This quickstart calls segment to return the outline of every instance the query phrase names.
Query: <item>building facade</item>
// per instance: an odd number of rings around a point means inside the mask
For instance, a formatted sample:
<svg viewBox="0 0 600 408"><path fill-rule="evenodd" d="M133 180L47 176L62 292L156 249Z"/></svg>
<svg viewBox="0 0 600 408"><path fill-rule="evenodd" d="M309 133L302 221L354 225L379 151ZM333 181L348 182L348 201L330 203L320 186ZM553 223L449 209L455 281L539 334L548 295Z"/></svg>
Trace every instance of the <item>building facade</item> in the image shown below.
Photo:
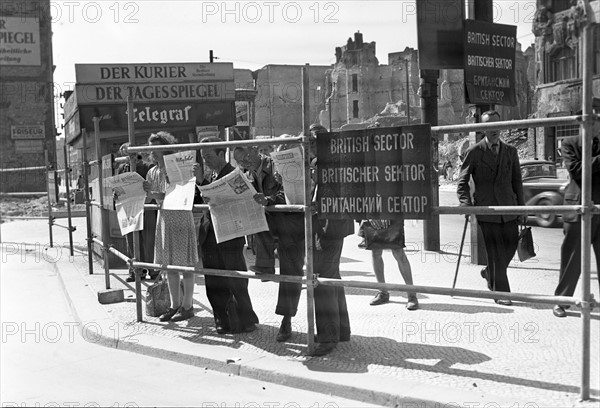
<svg viewBox="0 0 600 408"><path fill-rule="evenodd" d="M573 115L582 109L582 92L583 60L590 62L593 81L593 94L600 97L600 25L596 23L593 32L593 55L584 55L580 45L583 25L593 20L600 21L600 0L590 1L590 12L586 11L582 2L563 0L539 0L532 28L535 38L535 62L533 75L535 83L535 91L533 102L536 117L541 118ZM536 158L558 161L562 138L578 134L580 129L579 124L535 129L534 133Z"/></svg>
<svg viewBox="0 0 600 408"><path fill-rule="evenodd" d="M382 123L419 123L421 119L420 78L418 50L408 47L403 51L388 54L388 65L380 65L376 57L376 42L364 42L362 33L356 32L353 39L349 38L345 46L336 48L336 62L329 73L326 84L328 91L325 110L320 113L320 122L328 127L337 128L370 120L376 120ZM472 118L472 111L469 105L465 103L464 80L463 70L456 69L440 70L438 82L438 125L448 125L469 122ZM531 86L527 75L530 59L527 53L523 53L519 44L516 51L516 71L517 105L513 107L504 106L498 107L505 119L519 119L526 118L530 112L528 102L531 96Z"/></svg>
<svg viewBox="0 0 600 408"><path fill-rule="evenodd" d="M0 6L0 34L3 39L0 43L0 168L6 169L46 166L46 156L51 165L56 166L55 143L56 136L54 102L51 16L50 11L50 0L21 0L19 1L1 1ZM46 191L46 170L6 172L0 173L0 191L9 192Z"/></svg>
<svg viewBox="0 0 600 408"><path fill-rule="evenodd" d="M303 131L302 86L302 65L268 65L254 72L255 85L257 92L255 110L256 119L255 126L255 135L267 135L273 137L277 137L283 134L290 134L297 135ZM309 84L309 123L319 122L319 113L325 106L327 73L331 66L325 66L307 65Z"/></svg>

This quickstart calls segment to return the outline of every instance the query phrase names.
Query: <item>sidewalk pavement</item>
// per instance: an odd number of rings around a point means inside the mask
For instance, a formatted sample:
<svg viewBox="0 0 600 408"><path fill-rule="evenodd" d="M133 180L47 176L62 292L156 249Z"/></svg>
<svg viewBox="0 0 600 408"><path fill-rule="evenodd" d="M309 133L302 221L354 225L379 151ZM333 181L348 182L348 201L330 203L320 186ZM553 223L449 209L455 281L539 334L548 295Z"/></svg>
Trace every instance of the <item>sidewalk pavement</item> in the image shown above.
<svg viewBox="0 0 600 408"><path fill-rule="evenodd" d="M391 303L373 307L368 304L375 290L346 288L353 338L323 358L306 356L306 299L304 290L298 314L293 320L294 335L287 344L274 341L281 318L274 314L278 284L251 279L249 289L254 308L260 320L257 331L250 333L217 335L203 284L203 276L197 276L194 297L195 317L187 321L163 323L144 315L144 322L136 322L134 285L125 282L128 272L126 268L110 270L110 286L125 289L126 302L104 305L97 303L97 292L106 289L103 268L95 259L93 275L88 274L85 239L85 218L75 218L75 257L69 257L67 230L54 228L55 248L48 248L48 230L46 221L20 221L2 224L2 256L20 256L24 262L50 262L55 265L67 298L85 339L106 346L172 360L204 368L385 406L410 407L599 407L600 378L599 373L600 315L597 308L592 314L591 359L591 401L579 402L581 374L581 322L578 308L570 308L567 318L559 319L552 315L551 306L515 302L513 307L498 306L491 300L419 294L420 310L405 310L406 293L391 292ZM557 245L540 248L536 261L512 262L509 272L513 292L552 294L558 277L560 229L548 230ZM451 288L458 251L456 244L447 246L441 254L421 250L416 244L406 248L416 284ZM369 252L358 248L359 237L349 236L345 242L341 267L343 279L374 282ZM469 264L469 257L463 257L457 288L486 290L479 273L481 266ZM391 253L384 254L388 283L403 283ZM422 223L406 221L407 242L422 242ZM449 228L441 232L442 243L460 242L461 231ZM599 300L596 272L592 272L592 289ZM143 281L143 295L150 281ZM253 256L247 250L248 264Z"/></svg>

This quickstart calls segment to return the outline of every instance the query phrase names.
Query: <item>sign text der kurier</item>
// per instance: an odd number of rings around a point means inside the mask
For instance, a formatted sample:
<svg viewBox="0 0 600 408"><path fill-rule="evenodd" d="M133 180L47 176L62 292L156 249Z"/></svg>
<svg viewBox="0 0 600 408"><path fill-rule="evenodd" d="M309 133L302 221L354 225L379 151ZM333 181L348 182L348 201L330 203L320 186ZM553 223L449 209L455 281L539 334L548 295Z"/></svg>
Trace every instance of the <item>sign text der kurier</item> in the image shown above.
<svg viewBox="0 0 600 408"><path fill-rule="evenodd" d="M319 212L324 218L342 218L349 217L357 219L374 218L391 219L400 217L422 219L429 217L431 202L431 137L429 124L403 127L358 130L320 134L317 139L318 173L319 187L317 197Z"/></svg>

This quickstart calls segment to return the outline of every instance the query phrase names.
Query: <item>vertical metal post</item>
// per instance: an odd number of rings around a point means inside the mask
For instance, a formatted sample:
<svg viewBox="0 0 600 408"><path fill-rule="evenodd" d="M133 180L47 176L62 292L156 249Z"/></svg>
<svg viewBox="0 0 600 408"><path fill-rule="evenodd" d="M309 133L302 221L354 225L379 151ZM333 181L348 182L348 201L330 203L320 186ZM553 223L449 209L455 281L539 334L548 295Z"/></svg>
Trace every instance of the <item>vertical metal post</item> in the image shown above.
<svg viewBox="0 0 600 408"><path fill-rule="evenodd" d="M311 208L312 204L311 183L310 158L311 154L310 149L310 132L309 113L308 108L309 94L308 63L302 69L302 97L303 105L302 118L304 139L302 145L304 161L304 188L305 204L304 213L305 239L307 294L307 355L313 355L315 347L314 341L315 327L314 296L314 288L313 249L312 214Z"/></svg>
<svg viewBox="0 0 600 408"><path fill-rule="evenodd" d="M583 122L581 127L582 131L582 155L583 159L582 190L582 198L583 212L581 216L581 241L582 249L581 253L582 297L583 301L582 308L582 357L580 398L588 401L590 392L590 305L593 299L590 293L590 270L592 211L593 206L592 197L592 150L593 130L592 125L594 120L591 116L593 92L592 85L592 64L593 48L592 25L588 22L584 27L581 40L581 47L583 56L582 101ZM589 12L590 8L587 0L585 6Z"/></svg>
<svg viewBox="0 0 600 408"><path fill-rule="evenodd" d="M91 207L89 191L89 165L87 153L87 133L86 129L81 129L82 145L82 169L84 181L84 191L86 214L87 241L88 259L88 270L90 275L93 274L93 258L92 245L91 214Z"/></svg>
<svg viewBox="0 0 600 408"><path fill-rule="evenodd" d="M52 207L50 197L50 193L48 184L48 180L51 169L51 166L49 162L49 156L47 148L44 152L45 154L45 161L47 169L46 174L46 180L45 180L47 188L48 206L48 213L49 235L49 244L52 249L53 246L53 232L52 228L53 224Z"/></svg>
<svg viewBox="0 0 600 408"><path fill-rule="evenodd" d="M421 101L422 111L421 123L428 123L432 126L437 126L438 122L437 87L437 83L439 76L439 70L420 70ZM425 220L423 224L424 249L431 251L440 251L440 245L439 214L432 214L429 220ZM438 143L437 136L432 136L433 151L431 152L432 158L432 183L431 187L432 195L432 201L431 205L434 207L439 207L439 195L438 188L439 178L437 172L439 161L437 152L438 150Z"/></svg>
<svg viewBox="0 0 600 408"><path fill-rule="evenodd" d="M309 74L308 70L310 65L307 63L301 68L302 88L302 118L303 128L304 134L308 136L308 133L311 122L310 115L310 101Z"/></svg>
<svg viewBox="0 0 600 408"><path fill-rule="evenodd" d="M73 244L72 223L71 204L69 178L70 174L70 170L68 161L67 150L66 138L63 144L64 158L65 172L64 177L66 188L67 205L68 227L69 240L70 250L70 256L73 257L74 255Z"/></svg>
<svg viewBox="0 0 600 408"><path fill-rule="evenodd" d="M409 71L408 69L409 63L408 59L404 59L405 65L406 86L406 95L407 115L407 124L410 124L410 94L409 83L410 85L409 78Z"/></svg>
<svg viewBox="0 0 600 408"><path fill-rule="evenodd" d="M104 208L104 182L102 164L102 159L100 141L100 136L99 123L101 119L100 117L93 117L95 146L96 154L96 158L98 165L98 197L101 208L100 207L101 221L101 230L103 246L102 246L104 270L105 274L105 285L106 289L110 289L110 279L109 256L109 238L110 234L108 214L108 210Z"/></svg>
<svg viewBox="0 0 600 408"><path fill-rule="evenodd" d="M305 203L304 214L305 236L306 269L307 305L307 355L313 355L315 348L314 340L315 330L314 293L315 282L313 264L313 245L312 214L311 207L312 203L311 186L310 153L310 139L307 135L302 145L304 157L304 175L305 179L304 188ZM304 132L309 132L307 128Z"/></svg>
<svg viewBox="0 0 600 408"><path fill-rule="evenodd" d="M138 268L134 268L135 274L136 309L137 321L142 322L143 320L142 305L141 272ZM129 95L127 99L128 129L129 146L135 146L134 104ZM139 233L141 232L136 231L132 233L133 237L134 256L134 260L141 261L140 240ZM136 172L136 161L132 154L129 155L130 171L132 172ZM132 268L131 264L129 268Z"/></svg>

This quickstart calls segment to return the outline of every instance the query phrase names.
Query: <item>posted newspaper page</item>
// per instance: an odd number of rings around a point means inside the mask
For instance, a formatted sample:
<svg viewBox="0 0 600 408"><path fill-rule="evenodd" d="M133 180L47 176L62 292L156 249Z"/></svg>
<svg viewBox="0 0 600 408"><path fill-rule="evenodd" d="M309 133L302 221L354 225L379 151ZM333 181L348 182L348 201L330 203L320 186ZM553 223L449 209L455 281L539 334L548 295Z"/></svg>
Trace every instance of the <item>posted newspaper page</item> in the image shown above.
<svg viewBox="0 0 600 408"><path fill-rule="evenodd" d="M298 146L291 149L278 152L269 153L274 161L276 170L282 177L284 191L287 205L303 205L305 200L304 191L304 175L303 158L301 150Z"/></svg>
<svg viewBox="0 0 600 408"><path fill-rule="evenodd" d="M207 185L199 187L202 195L210 199L209 205L212 223L215 231L217 243L224 242L236 238L268 230L264 207L255 202L253 197L257 192L237 167L235 170L224 177Z"/></svg>
<svg viewBox="0 0 600 408"><path fill-rule="evenodd" d="M196 151L190 151L184 151L164 156L165 166L168 178L167 188L165 194L165 198L162 205L162 209L171 210L183 210L192 211L195 189L195 183L196 179L193 172L193 166L196 162Z"/></svg>
<svg viewBox="0 0 600 408"><path fill-rule="evenodd" d="M143 230L144 212L144 204L146 197L146 193L143 188L144 178L135 172L128 172L106 178L107 185L110 186L117 197L116 206L117 217L121 233L124 236L129 233Z"/></svg>

